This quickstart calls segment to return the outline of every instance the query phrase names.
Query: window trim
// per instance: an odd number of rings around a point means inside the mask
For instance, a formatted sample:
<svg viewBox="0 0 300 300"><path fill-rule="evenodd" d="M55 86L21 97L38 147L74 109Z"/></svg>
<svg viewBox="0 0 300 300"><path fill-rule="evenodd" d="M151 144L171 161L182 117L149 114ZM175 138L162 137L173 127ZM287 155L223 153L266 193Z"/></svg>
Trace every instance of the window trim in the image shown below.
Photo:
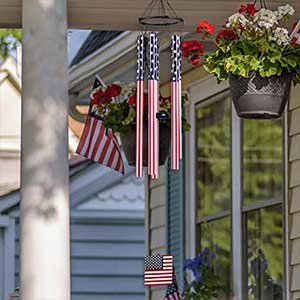
<svg viewBox="0 0 300 300"><path fill-rule="evenodd" d="M232 157L239 158L238 160L232 159L231 166L235 173L232 177L236 178L236 174L239 173L240 185L232 185L232 192L231 203L238 203L238 205L232 205L231 223L232 233L235 237L232 241L232 257L238 258L232 260L233 279L233 289L234 299L246 299L247 295L246 277L245 277L247 270L243 269L245 263L243 239L244 233L243 234L246 212L261 208L282 204L283 212L284 249L283 292L285 296L285 300L290 300L289 283L289 249L288 204L288 138L287 109L284 114L283 138L284 162L284 199L272 199L253 205L243 206L242 197L242 122L232 105L232 124L231 128L232 132L231 137ZM187 154L186 159L186 199L186 216L186 220L192 220L186 224L186 253L187 257L194 257L196 253L197 224L207 221L227 216L227 212L206 217L201 218L197 218L196 213L196 171L195 164L196 160L195 133L195 112L197 108L202 107L218 101L223 98L229 95L229 85L228 81L221 82L221 84L217 84L215 78L211 75L190 84L187 88L190 103L186 113L187 117L191 124L191 130L187 137L185 145ZM241 147L232 147L234 143L238 143Z"/></svg>

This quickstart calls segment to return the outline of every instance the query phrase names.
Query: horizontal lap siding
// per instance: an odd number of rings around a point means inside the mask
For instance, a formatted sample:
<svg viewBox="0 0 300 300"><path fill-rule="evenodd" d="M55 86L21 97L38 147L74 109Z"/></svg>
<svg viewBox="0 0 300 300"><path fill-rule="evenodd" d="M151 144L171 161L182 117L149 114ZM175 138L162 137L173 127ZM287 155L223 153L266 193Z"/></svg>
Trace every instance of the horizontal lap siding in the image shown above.
<svg viewBox="0 0 300 300"><path fill-rule="evenodd" d="M166 254L166 193L166 180L165 167L160 167L160 176L159 180L149 180L148 202L149 210L149 214L148 223L146 227L149 243L148 253L151 255L160 254ZM162 287L149 287L148 299L155 300L160 300L165 298L166 287L162 286Z"/></svg>
<svg viewBox="0 0 300 300"><path fill-rule="evenodd" d="M143 284L144 252L145 254L144 235L145 233L143 220L134 224L123 224L119 222L115 225L112 220L108 223L91 223L86 220L77 221L71 224L71 272L72 300L115 300L119 299L126 300L145 300L145 288ZM16 282L18 285L19 277L19 227L17 224L16 257Z"/></svg>
<svg viewBox="0 0 300 300"><path fill-rule="evenodd" d="M296 300L300 299L300 96L299 98L300 91L300 87L298 86L292 89L291 97L289 105L289 193L290 215L290 234L291 254L290 263L291 281L290 285L292 299Z"/></svg>

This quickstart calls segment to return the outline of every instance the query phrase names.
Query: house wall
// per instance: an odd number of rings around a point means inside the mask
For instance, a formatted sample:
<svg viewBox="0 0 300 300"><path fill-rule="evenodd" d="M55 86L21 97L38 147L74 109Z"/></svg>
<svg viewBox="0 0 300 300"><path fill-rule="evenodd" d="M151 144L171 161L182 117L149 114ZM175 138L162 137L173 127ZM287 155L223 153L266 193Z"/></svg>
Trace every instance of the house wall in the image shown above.
<svg viewBox="0 0 300 300"><path fill-rule="evenodd" d="M19 186L20 170L20 153L19 155L20 147L20 139L21 117L21 97L20 92L11 82L9 77L6 77L0 84L0 166L1 164L0 173L0 194L6 192Z"/></svg>
<svg viewBox="0 0 300 300"><path fill-rule="evenodd" d="M76 217L71 219L71 282L72 300L145 300L145 289L143 283L144 247L144 218L143 217L133 220L110 219L98 218L80 218ZM16 232L16 287L19 283L19 225L17 221Z"/></svg>
<svg viewBox="0 0 300 300"><path fill-rule="evenodd" d="M147 251L150 255L158 253L163 254L167 253L167 229L166 225L167 215L166 211L167 205L167 166L160 166L160 175L159 180L153 180L149 177L147 184L148 186L147 205L146 210L150 214L146 218L146 229ZM183 91L192 82L202 78L208 74L201 68L196 68L182 75L182 83ZM164 299L166 291L166 287L150 287L147 294L147 299L150 300ZM165 84L160 88L163 95L165 96L170 95L170 84Z"/></svg>
<svg viewBox="0 0 300 300"><path fill-rule="evenodd" d="M291 299L293 300L300 299L300 96L300 87L293 88L289 105L289 178L289 211L290 245L290 281Z"/></svg>
<svg viewBox="0 0 300 300"><path fill-rule="evenodd" d="M290 266L288 274L291 295L290 300L296 300L300 299L300 95L300 86L292 88L289 106L288 131L288 158L289 162L288 169L288 200L289 206L288 221L288 228L290 241L289 246L289 252ZM166 219L166 180L166 168L162 166L161 171L160 181L154 181L149 178L148 187L148 196L149 216L146 220L146 233L148 241L148 252L152 254L157 252L161 253L165 253L167 247L166 226L165 222L162 218ZM183 85L185 88L188 84L205 76L205 72L200 69L195 69L183 76ZM165 288L150 288L147 299L155 300L164 298ZM161 87L162 93L166 95L170 92L168 85Z"/></svg>

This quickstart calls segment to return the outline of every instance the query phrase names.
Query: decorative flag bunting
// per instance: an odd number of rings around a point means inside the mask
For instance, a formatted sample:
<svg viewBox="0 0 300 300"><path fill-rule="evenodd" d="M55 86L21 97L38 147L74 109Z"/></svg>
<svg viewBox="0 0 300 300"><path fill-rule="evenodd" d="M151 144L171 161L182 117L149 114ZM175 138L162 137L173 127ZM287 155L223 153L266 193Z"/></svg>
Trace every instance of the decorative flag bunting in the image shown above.
<svg viewBox="0 0 300 300"><path fill-rule="evenodd" d="M165 300L180 300L181 298L180 293L177 282L175 271L175 269L173 269L173 280L172 284L168 286L165 297Z"/></svg>
<svg viewBox="0 0 300 300"><path fill-rule="evenodd" d="M153 179L158 179L159 175L159 121L157 118L157 114L159 110L158 103L158 82L159 78L158 45L158 38L157 33L151 32L149 35L149 40L148 45L149 49L149 60L148 65L149 69L148 74L148 109L149 113L148 118L148 165L148 174L152 176Z"/></svg>
<svg viewBox="0 0 300 300"><path fill-rule="evenodd" d="M123 174L124 174L124 165L121 153L119 147L118 142L115 136L111 130L106 131L101 121L92 111L91 105L89 111L86 121L85 125L76 153L77 153L87 158L97 162ZM103 85L98 77L96 77L91 95L91 101L93 100L93 96L99 89Z"/></svg>
<svg viewBox="0 0 300 300"><path fill-rule="evenodd" d="M171 255L164 255L162 256L158 254L157 255L151 256L145 256L145 260L144 281L144 285L146 286L169 285L173 283L173 256Z"/></svg>
<svg viewBox="0 0 300 300"><path fill-rule="evenodd" d="M181 106L181 45L181 37L177 35L173 35L171 43L172 61L172 72L171 95L171 169L175 170L179 170L179 161L182 157L182 126L181 113L182 115Z"/></svg>
<svg viewBox="0 0 300 300"><path fill-rule="evenodd" d="M144 107L144 62L145 40L144 35L140 34L138 38L137 43L138 56L137 61L137 87L136 96L137 94L136 103L136 111L137 109L136 116L136 177L143 177L143 155L144 151L143 147L144 139L143 133L144 133L143 123Z"/></svg>

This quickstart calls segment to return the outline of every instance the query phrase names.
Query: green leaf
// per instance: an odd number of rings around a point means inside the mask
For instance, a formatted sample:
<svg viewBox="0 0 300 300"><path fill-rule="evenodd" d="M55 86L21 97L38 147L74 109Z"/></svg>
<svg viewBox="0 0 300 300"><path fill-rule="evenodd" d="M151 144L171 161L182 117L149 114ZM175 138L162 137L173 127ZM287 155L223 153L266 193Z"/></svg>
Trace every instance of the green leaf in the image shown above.
<svg viewBox="0 0 300 300"><path fill-rule="evenodd" d="M122 125L126 126L132 123L134 120L136 116L136 111L131 107L130 106L129 113L126 119L122 121Z"/></svg>

